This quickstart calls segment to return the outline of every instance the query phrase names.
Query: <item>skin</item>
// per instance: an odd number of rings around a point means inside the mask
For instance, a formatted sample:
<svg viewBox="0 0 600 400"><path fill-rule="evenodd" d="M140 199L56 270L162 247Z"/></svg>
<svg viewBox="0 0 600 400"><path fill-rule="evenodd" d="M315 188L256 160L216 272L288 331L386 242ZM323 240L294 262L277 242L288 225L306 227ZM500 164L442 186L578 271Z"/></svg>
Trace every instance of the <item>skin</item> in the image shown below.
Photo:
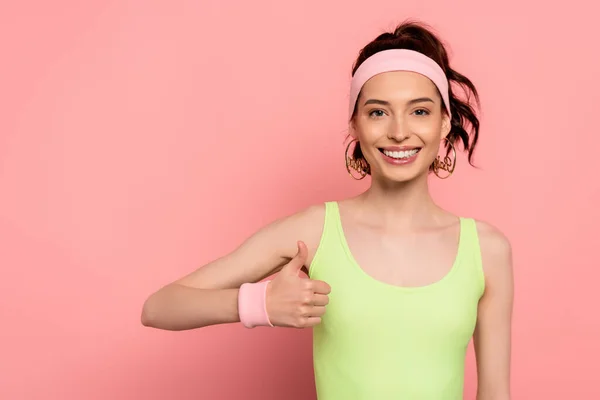
<svg viewBox="0 0 600 400"><path fill-rule="evenodd" d="M394 285L415 286L427 285L440 279L449 271L456 253L456 244L459 232L459 218L436 205L430 195L427 182L429 167L437 155L441 141L450 131L449 117L443 112L441 99L434 84L427 78L413 72L388 72L374 77L365 84L357 102L357 112L351 123L351 134L360 142L363 153L371 166L372 182L368 190L358 196L338 202L346 239L354 257L365 272L377 279ZM245 282L256 282L273 275L273 279L267 288L267 311L274 326L305 328L318 324L326 311L330 289L327 283L309 279L305 276L319 243L324 216L324 207L322 203L280 219L260 229L232 252L161 288L146 300L142 313L142 323L147 326L170 330L194 329L215 324L239 322L237 303L238 288ZM478 317L474 338L478 376L477 400L506 400L510 398L509 382L513 291L512 258L510 242L498 229L483 221L477 221L486 287L478 308ZM399 166L386 163L379 149L390 146L415 146L421 149L414 163ZM401 266L393 260L404 260Z"/></svg>

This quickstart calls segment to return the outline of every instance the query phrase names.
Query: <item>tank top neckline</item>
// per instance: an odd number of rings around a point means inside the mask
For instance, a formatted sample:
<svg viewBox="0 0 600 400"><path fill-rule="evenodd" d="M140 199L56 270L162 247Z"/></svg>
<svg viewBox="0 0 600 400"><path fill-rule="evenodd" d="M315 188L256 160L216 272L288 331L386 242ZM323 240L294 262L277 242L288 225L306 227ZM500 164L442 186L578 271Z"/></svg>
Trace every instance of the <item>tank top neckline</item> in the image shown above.
<svg viewBox="0 0 600 400"><path fill-rule="evenodd" d="M339 205L337 201L332 201L331 204L336 227L340 239L340 243L347 258L353 268L358 274L361 279L373 285L383 289L401 292L418 292L432 290L440 286L449 281L459 268L466 244L466 219L459 216L459 235L456 254L449 271L445 273L443 277L435 281L425 285L415 286L408 286L396 285L379 280L368 273L363 269L355 258L346 239L339 209Z"/></svg>

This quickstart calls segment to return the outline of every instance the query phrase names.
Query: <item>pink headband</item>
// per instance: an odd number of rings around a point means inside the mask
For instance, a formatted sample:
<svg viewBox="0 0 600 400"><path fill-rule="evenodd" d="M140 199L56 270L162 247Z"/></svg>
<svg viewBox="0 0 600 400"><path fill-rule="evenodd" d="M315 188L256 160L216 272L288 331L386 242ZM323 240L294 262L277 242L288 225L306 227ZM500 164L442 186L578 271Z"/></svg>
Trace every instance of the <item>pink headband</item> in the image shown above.
<svg viewBox="0 0 600 400"><path fill-rule="evenodd" d="M378 74L393 71L410 71L418 73L427 77L436 85L442 97L448 113L451 117L448 88L448 81L442 69L435 61L421 53L416 51L404 49L392 49L379 52L370 57L362 63L353 76L350 93L350 104L349 115L352 116L359 94L363 86L369 79Z"/></svg>

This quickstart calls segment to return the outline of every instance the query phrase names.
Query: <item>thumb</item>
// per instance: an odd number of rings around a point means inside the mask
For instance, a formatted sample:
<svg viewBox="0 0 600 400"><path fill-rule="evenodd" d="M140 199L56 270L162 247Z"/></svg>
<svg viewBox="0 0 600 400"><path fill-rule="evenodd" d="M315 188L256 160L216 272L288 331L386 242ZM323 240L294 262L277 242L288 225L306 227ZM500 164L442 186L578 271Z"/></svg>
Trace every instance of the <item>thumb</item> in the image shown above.
<svg viewBox="0 0 600 400"><path fill-rule="evenodd" d="M294 258L286 265L281 269L286 272L297 276L307 260L308 252L307 248L304 242L297 241L298 251Z"/></svg>

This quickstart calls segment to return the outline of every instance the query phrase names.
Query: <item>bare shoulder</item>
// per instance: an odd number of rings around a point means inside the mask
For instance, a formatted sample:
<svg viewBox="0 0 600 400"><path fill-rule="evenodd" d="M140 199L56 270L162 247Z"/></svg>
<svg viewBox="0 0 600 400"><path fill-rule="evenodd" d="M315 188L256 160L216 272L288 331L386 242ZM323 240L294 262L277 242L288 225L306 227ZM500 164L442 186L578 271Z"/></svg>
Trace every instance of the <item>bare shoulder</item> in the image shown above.
<svg viewBox="0 0 600 400"><path fill-rule="evenodd" d="M511 253L511 244L509 238L500 229L486 221L476 220L476 224L479 237L482 248L482 250L495 256L507 255L507 254Z"/></svg>
<svg viewBox="0 0 600 400"><path fill-rule="evenodd" d="M308 251L308 258L307 262L309 265L321 239L325 218L325 203L309 206L291 215L280 220L281 227L280 234L286 237L291 238L285 242L290 244L287 253L289 258L293 258L297 250L297 241L302 241L306 244Z"/></svg>
<svg viewBox="0 0 600 400"><path fill-rule="evenodd" d="M311 205L295 213L285 217L281 220L285 220L287 224L290 224L294 226L294 228L299 228L306 225L307 223L311 225L315 223L320 224L324 218L325 214L325 203Z"/></svg>
<svg viewBox="0 0 600 400"><path fill-rule="evenodd" d="M191 272L176 282L186 286L206 289L217 288L235 288L246 282L256 282L280 271L283 266L297 254L298 248L297 241L303 241L308 248L310 260L320 241L325 214L325 204L310 206L289 215L280 217L259 229L240 244L232 251Z"/></svg>
<svg viewBox="0 0 600 400"><path fill-rule="evenodd" d="M508 237L500 229L486 221L476 220L477 230L479 238L484 273L487 281L501 279L512 279L512 245Z"/></svg>

